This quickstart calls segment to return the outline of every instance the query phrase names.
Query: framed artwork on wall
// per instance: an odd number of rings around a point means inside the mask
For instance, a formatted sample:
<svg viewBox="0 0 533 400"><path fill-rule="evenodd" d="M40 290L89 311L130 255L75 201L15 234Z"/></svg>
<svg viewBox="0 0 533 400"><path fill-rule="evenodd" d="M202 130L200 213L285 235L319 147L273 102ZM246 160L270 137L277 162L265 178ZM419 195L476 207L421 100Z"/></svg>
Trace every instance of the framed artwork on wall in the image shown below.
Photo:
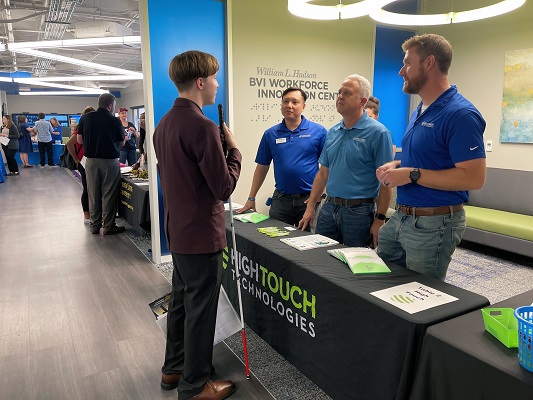
<svg viewBox="0 0 533 400"><path fill-rule="evenodd" d="M533 143L533 48L510 51L505 53L504 79L504 83L502 107L502 116L500 130L500 143Z"/></svg>

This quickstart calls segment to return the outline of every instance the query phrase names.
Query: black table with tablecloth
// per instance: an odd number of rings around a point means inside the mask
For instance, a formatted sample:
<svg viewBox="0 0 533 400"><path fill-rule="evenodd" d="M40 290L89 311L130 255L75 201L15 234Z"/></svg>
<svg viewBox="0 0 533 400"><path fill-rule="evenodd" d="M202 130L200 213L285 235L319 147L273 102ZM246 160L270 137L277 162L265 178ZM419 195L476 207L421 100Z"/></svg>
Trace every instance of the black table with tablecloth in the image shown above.
<svg viewBox="0 0 533 400"><path fill-rule="evenodd" d="M122 176L119 188L120 193L119 195L118 214L122 217L139 233L145 233L145 231L150 231L150 219L149 196L149 188L148 181L144 180L135 180L126 176Z"/></svg>
<svg viewBox="0 0 533 400"><path fill-rule="evenodd" d="M505 399L528 400L533 399L533 372L528 371L519 364L516 347L509 349L485 329L481 311L477 310L454 319L440 323L429 328L424 338L420 360L411 396L411 400L501 400ZM492 308L515 308L533 304L533 290L526 292L490 306Z"/></svg>
<svg viewBox="0 0 533 400"><path fill-rule="evenodd" d="M271 238L257 232L258 227L272 226L283 227L283 223L271 219L257 224L235 222L237 248L242 281L241 285L245 322L278 352L331 396L336 399L359 399L370 400L407 399L412 384L423 336L429 326L488 305L488 300L484 297L391 264L392 273L380 275L353 275L347 266L325 252L332 247L300 251L281 242L278 238ZM408 313L371 295L371 292L411 282L417 282L458 298L453 302L413 314ZM230 224L228 214L226 220L228 247L223 253L224 276L223 283L234 305L237 299ZM309 234L301 231L292 231L290 237Z"/></svg>

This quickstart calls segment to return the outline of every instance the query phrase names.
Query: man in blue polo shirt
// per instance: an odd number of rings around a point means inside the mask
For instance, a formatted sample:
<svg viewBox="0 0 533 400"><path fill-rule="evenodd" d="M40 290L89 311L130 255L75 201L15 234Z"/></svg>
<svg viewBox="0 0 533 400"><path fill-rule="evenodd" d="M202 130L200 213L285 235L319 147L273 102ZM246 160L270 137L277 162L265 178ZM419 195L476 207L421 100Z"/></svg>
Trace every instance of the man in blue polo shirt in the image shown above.
<svg viewBox="0 0 533 400"><path fill-rule="evenodd" d="M410 94L417 94L423 99L410 118L402 143L402 160L388 163L379 168L376 174L381 183L390 187L397 186L397 211L380 231L377 252L382 259L393 262L415 271L443 280L457 244L461 241L465 228L465 212L462 204L468 201L468 190L480 189L484 184L486 168L483 134L486 124L478 110L458 92L456 87L448 83L448 72L452 59L452 48L449 42L441 36L433 34L412 37L403 43L402 48L405 53L404 64L399 73L404 79L403 92Z"/></svg>
<svg viewBox="0 0 533 400"><path fill-rule="evenodd" d="M269 213L270 217L294 226L301 220L306 208L305 202L309 197L313 181L318 169L318 159L322 151L326 135L326 130L323 126L308 120L302 115L307 97L306 93L301 88L289 87L282 94L282 105L281 110L284 118L282 122L265 131L260 143L256 158L256 166L248 199L244 207L236 212L240 213L255 208L255 198L267 175L272 160L274 164L275 191L272 196L272 201Z"/></svg>
<svg viewBox="0 0 533 400"><path fill-rule="evenodd" d="M343 118L341 122L333 126L328 132L324 148L319 160L320 169L315 178L306 211L298 226L303 229L315 218L315 211L311 204L319 199L325 188L328 195L319 213L315 232L327 236L348 246L364 247L371 234L375 243L379 229L383 225L391 196L391 189L379 184L375 174L378 167L392 160L392 145L390 133L384 125L368 116L364 109L370 94L370 83L366 78L355 74L347 77L341 85L336 102L336 108Z"/></svg>

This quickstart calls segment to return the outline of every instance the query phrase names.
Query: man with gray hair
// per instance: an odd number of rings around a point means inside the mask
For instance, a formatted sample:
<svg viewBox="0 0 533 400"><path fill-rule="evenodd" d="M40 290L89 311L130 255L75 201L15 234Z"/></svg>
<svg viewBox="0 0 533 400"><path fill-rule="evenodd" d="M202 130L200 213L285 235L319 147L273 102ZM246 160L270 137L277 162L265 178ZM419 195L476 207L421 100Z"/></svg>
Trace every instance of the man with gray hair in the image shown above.
<svg viewBox="0 0 533 400"><path fill-rule="evenodd" d="M124 232L125 228L115 224L118 197L119 193L118 188L121 179L119 158L119 146L124 144L124 132L120 120L114 116L116 97L110 93L104 93L99 96L97 111L86 114L81 117L77 127L78 131L77 142L84 145L84 155L87 159L85 166L89 200L90 222L91 231L94 235L99 233L102 226L104 236Z"/></svg>
<svg viewBox="0 0 533 400"><path fill-rule="evenodd" d="M376 168L393 159L391 136L386 127L366 114L363 109L369 97L371 88L368 79L356 74L347 77L341 85L336 102L336 109L344 119L329 129L324 147L319 160L320 168L314 180L306 211L298 226L303 229L315 218L314 206L326 188L327 196L319 213L315 233L329 237L348 246L364 247L369 237L373 235L373 244L376 245L379 228L383 225L391 196L391 189L385 186L381 186L375 175Z"/></svg>

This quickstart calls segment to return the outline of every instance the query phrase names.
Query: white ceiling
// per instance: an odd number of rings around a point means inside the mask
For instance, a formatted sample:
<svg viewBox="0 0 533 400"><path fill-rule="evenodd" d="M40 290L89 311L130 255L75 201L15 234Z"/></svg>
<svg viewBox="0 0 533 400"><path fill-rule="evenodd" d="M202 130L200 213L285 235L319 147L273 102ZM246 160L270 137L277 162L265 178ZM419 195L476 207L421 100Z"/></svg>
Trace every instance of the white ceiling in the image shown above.
<svg viewBox="0 0 533 400"><path fill-rule="evenodd" d="M29 42L115 36L140 36L138 0L0 0L0 43L7 44L15 42ZM137 80L107 80L75 81L69 77L89 75L94 76L118 75L116 73L45 58L5 50L0 52L0 71L4 77L6 73L21 72L30 73L32 78L47 77L65 77L64 81L56 83L92 88L102 88L108 90L121 90ZM132 44L105 45L77 47L35 48L36 50L135 72L142 73L141 47L140 43ZM22 91L43 89L43 86L24 85L20 84L18 89Z"/></svg>

